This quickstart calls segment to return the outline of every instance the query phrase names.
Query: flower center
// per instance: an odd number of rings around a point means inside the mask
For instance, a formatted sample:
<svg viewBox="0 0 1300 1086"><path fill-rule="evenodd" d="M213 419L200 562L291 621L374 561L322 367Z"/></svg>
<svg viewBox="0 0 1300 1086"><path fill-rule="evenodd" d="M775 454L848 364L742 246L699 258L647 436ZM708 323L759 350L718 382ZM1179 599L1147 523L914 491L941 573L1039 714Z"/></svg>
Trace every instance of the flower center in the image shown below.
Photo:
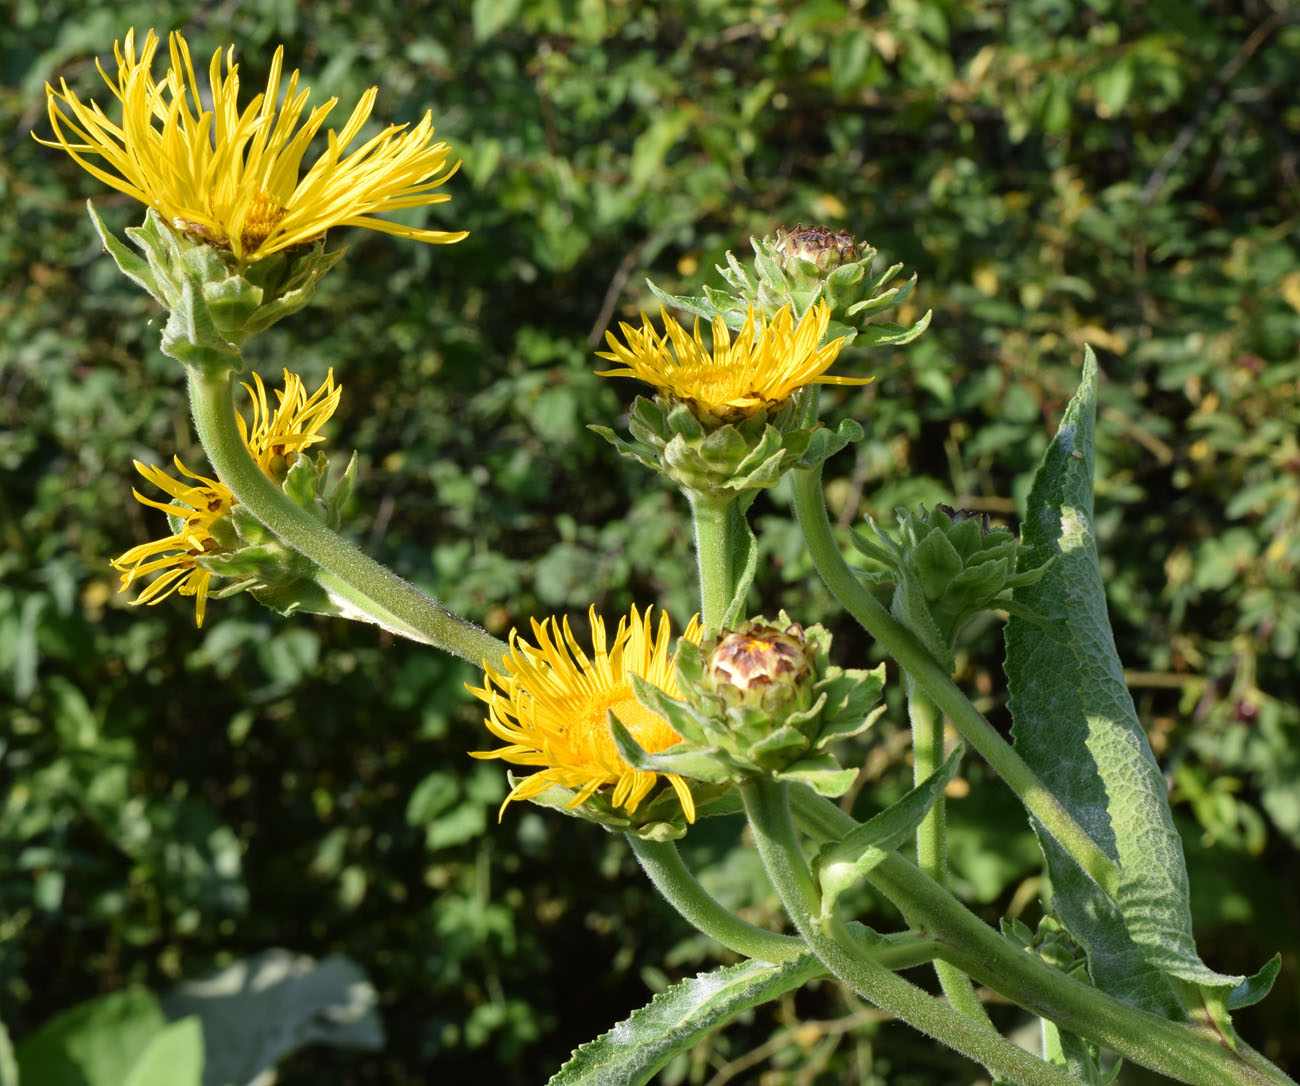
<svg viewBox="0 0 1300 1086"><path fill-rule="evenodd" d="M629 683L621 683L612 688L594 693L582 707L572 734L574 746L592 763L613 769L621 769L625 764L618 752L607 724L607 713L611 710L635 741L644 749L653 753L673 745L680 739L665 721L638 702Z"/></svg>
<svg viewBox="0 0 1300 1086"><path fill-rule="evenodd" d="M253 198L240 235L240 241L243 251L248 254L254 253L286 216L289 210L270 197L265 192L259 191Z"/></svg>

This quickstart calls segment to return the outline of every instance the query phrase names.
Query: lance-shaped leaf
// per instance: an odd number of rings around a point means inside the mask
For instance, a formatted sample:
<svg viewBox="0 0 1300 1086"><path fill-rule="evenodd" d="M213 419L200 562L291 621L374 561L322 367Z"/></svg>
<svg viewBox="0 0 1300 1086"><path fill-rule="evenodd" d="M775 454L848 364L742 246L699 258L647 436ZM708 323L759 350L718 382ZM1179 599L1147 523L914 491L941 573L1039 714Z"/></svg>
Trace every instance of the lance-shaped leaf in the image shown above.
<svg viewBox="0 0 1300 1086"><path fill-rule="evenodd" d="M1169 977L1197 986L1232 990L1246 978L1216 973L1201 962L1192 936L1188 883L1181 842L1172 820L1164 782L1125 684L1109 623L1093 530L1093 447L1097 364L1091 349L1085 353L1082 381L1034 480L1024 527L1018 569L1036 569L1056 558L1039 582L1017 587L1013 602L1047 621L1048 627L1013 616L1006 629L1008 673L1016 750L1104 851L1119 864L1122 873L1115 902L1110 902L1053 839L1036 826L1052 877L1054 909L1087 952L1094 984L1113 995L1172 1017L1181 1014Z"/></svg>
<svg viewBox="0 0 1300 1086"><path fill-rule="evenodd" d="M672 986L602 1036L576 1050L570 1060L549 1081L548 1086L644 1086L668 1061L746 1010L772 1000L822 974L825 968L811 955L803 955L781 966L749 961L697 976Z"/></svg>
<svg viewBox="0 0 1300 1086"><path fill-rule="evenodd" d="M672 774L710 782L729 780L733 773L711 753L680 744L659 752L646 752L635 740L612 712L609 712L609 727L620 757L635 769L662 774Z"/></svg>
<svg viewBox="0 0 1300 1086"><path fill-rule="evenodd" d="M897 801L852 831L839 841L823 846L814 859L813 868L822 889L821 919L829 919L839 896L880 862L886 853L899 847L909 840L955 774L965 749L959 747L952 752L939 769Z"/></svg>

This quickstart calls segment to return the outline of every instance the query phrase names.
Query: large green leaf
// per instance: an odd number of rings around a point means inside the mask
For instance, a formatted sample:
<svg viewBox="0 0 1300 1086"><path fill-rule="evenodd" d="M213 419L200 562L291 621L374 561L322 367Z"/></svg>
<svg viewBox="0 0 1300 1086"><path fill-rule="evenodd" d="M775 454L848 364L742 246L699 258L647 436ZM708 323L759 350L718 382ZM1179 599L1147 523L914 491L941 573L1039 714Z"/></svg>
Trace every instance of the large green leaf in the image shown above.
<svg viewBox="0 0 1300 1086"><path fill-rule="evenodd" d="M0 1086L18 1086L19 1082L18 1070L11 1041L6 1027L0 1021Z"/></svg>
<svg viewBox="0 0 1300 1086"><path fill-rule="evenodd" d="M1085 355L1081 384L1034 479L1024 526L1019 570L1037 568L1057 557L1039 582L1016 589L1013 602L1046 624L1013 617L1007 627L1007 664L1016 748L1076 819L1123 870L1115 904L1110 903L1055 842L1039 829L1052 880L1054 909L1087 951L1095 984L1119 997L1163 1013L1178 1013L1178 1002L1165 975L1198 985L1235 987L1245 978L1218 974L1201 963L1193 937L1182 845L1169 810L1164 779L1152 753L1125 684L1109 623L1093 529L1093 449L1097 365L1091 349Z"/></svg>
<svg viewBox="0 0 1300 1086"><path fill-rule="evenodd" d="M120 1086L200 1086L204 1079L204 1048L202 1027L197 1017L191 1016L170 1024L154 1035Z"/></svg>
<svg viewBox="0 0 1300 1086"><path fill-rule="evenodd" d="M383 1045L383 1030L375 1007L377 994L358 966L345 956L333 955L319 961L276 948L237 962L204 979L185 982L163 999L163 1007L174 1020L193 1016L201 1023L207 1056L202 1078L204 1086L242 1086L256 1081L281 1058L309 1044L322 1043L350 1047L376 1049Z"/></svg>
<svg viewBox="0 0 1300 1086"><path fill-rule="evenodd" d="M809 954L780 966L748 961L685 980L663 992L599 1038L577 1049L565 1066L551 1078L547 1086L642 1086L677 1053L687 1050L705 1034L721 1026L745 1010L771 1000L823 973L825 969Z"/></svg>
<svg viewBox="0 0 1300 1086"><path fill-rule="evenodd" d="M133 987L84 1002L54 1017L18 1045L16 1053L21 1082L44 1086L123 1086L155 1037L166 1029L167 1023L155 996L145 988ZM184 1075L178 1071L177 1084L185 1083Z"/></svg>

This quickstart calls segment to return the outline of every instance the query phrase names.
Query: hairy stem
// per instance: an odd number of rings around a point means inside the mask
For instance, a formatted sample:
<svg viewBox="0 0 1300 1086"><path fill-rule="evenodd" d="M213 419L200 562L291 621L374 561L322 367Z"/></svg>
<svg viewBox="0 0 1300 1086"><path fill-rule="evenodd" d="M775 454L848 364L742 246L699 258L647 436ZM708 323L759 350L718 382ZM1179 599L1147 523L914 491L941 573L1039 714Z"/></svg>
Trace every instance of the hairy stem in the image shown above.
<svg viewBox="0 0 1300 1086"><path fill-rule="evenodd" d="M875 1005L983 1065L993 1073L1020 1086L1068 1086L1074 1079L1009 1042L986 1022L965 1015L885 969L857 945L837 916L824 924L818 919L822 901L794 833L785 785L765 780L749 780L739 785L761 857L791 919L807 945L836 977Z"/></svg>
<svg viewBox="0 0 1300 1086"><path fill-rule="evenodd" d="M808 549L821 576L840 602L901 666L917 686L1020 797L1028 810L1113 900L1121 878L1118 866L1089 836L1006 741L993 728L910 631L897 622L869 592L846 563L834 539L828 519L820 481L820 467L792 472L796 509Z"/></svg>
<svg viewBox="0 0 1300 1086"><path fill-rule="evenodd" d="M720 498L697 492L688 492L692 506L700 581L701 619L706 633L716 633L732 601L740 571L735 568L735 537L740 528L740 514L735 497Z"/></svg>
<svg viewBox="0 0 1300 1086"><path fill-rule="evenodd" d="M327 575L321 580L361 616L394 632L434 646L479 665L485 661L498 667L506 650L505 644L479 627L445 609L439 603L364 554L288 498L257 466L238 429L233 401L233 373L208 374L190 370L191 405L198 434L214 470L239 503L287 545L311 560Z"/></svg>
<svg viewBox="0 0 1300 1086"><path fill-rule="evenodd" d="M913 741L914 783L918 786L938 770L944 761L944 719L930 699L909 679L907 686L909 719L911 724ZM941 794L916 830L917 864L940 885L947 886L946 803ZM935 962L935 969L942 989L952 1005L965 1014L988 1022L988 1017L968 978L950 963L941 959Z"/></svg>
<svg viewBox="0 0 1300 1086"><path fill-rule="evenodd" d="M898 906L911 925L920 933L939 939L942 957L979 982L1067 1030L1121 1054L1132 1061L1193 1086L1295 1086L1294 1082L1258 1053L1242 1043L1235 1053L1218 1033L1196 1025L1171 1021L1123 1002L1066 975L989 928L948 891L898 853L890 853L865 876L868 882ZM856 820L804 786L797 786L790 795L799 824L817 840L837 841L858 825Z"/></svg>

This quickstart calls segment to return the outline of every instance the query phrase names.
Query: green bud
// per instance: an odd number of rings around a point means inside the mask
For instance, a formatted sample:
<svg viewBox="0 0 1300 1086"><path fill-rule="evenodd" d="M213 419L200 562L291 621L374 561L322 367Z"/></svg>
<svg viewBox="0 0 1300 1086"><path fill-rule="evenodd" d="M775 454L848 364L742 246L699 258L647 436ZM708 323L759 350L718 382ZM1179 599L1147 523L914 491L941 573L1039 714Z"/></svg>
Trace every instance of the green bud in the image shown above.
<svg viewBox="0 0 1300 1086"><path fill-rule="evenodd" d="M954 665L952 651L961 629L976 615L987 610L1018 611L1009 594L1020 585L1034 583L1042 577L1050 563L1032 571L1014 573L1019 542L1004 528L990 526L988 516L939 504L929 513L923 507L919 514L900 509L897 535L892 535L867 518L875 539L854 533L853 542L858 551L885 567L883 571L863 574L871 581L894 584L892 615L923 642L935 658L951 670Z"/></svg>
<svg viewBox="0 0 1300 1086"><path fill-rule="evenodd" d="M829 663L830 634L819 624L803 629L782 612L775 623L758 617L699 646L682 641L677 648L677 679L685 700L671 698L653 685L633 680L641 704L667 721L685 741L665 752L647 753L634 746L627 735L614 731L620 754L635 767L716 783L761 776L806 783L825 796L840 795L850 787L857 770L844 768L828 750L834 742L860 734L872 725L884 708L877 705L884 685L884 664L871 671L842 669Z"/></svg>
<svg viewBox="0 0 1300 1086"><path fill-rule="evenodd" d="M823 299L832 309L826 338L842 337L861 346L898 345L910 342L926 331L932 315L929 311L910 328L898 324L874 322L881 313L906 301L916 284L916 274L898 286L888 286L903 267L898 263L877 274L872 272L877 251L865 242L859 244L848 232L799 225L792 229L780 228L774 236L750 239L755 256L745 265L730 251L726 254L726 266L715 267L727 286L720 288L705 285L702 297L672 296L648 280L651 291L664 303L711 320L719 314L730 328L740 329L752 307L769 318L787 304L792 304L795 317L800 319L813 304Z"/></svg>

